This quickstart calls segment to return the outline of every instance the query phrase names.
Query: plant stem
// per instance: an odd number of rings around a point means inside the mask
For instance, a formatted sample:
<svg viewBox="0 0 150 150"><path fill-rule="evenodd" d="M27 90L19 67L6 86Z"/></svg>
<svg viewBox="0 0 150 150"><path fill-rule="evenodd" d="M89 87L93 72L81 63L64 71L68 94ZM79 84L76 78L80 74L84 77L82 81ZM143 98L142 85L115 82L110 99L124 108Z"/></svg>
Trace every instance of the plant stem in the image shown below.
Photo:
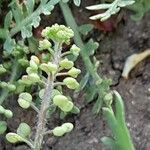
<svg viewBox="0 0 150 150"><path fill-rule="evenodd" d="M34 150L40 150L41 148L41 147L43 140L44 134L46 131L46 122L47 122L46 118L46 114L49 107L50 102L51 103L50 99L51 100L52 91L54 88L54 82L56 75L57 74L51 75L53 74L49 74L47 80L47 84L45 88L44 97L43 97L41 106L40 110L38 114L38 120L36 133L34 143ZM61 54L61 47L60 49L61 45L59 43L55 43L55 45L54 52L55 50L54 56L53 63L57 65L58 66L60 60Z"/></svg>
<svg viewBox="0 0 150 150"><path fill-rule="evenodd" d="M13 83L16 78L18 76L19 66L19 65L16 59L15 61L14 59L13 64L14 62L12 69L11 77L10 78L9 83ZM5 89L3 89L1 93L0 100L0 106L2 104L7 97L8 96L9 90Z"/></svg>
<svg viewBox="0 0 150 150"><path fill-rule="evenodd" d="M34 150L40 150L41 148L41 147L43 140L43 133L44 133L46 129L45 130L46 122L46 110L48 109L49 105L52 92L54 82L52 76L49 76L47 80L47 85L45 89L44 96L42 100L41 109L40 107L40 112L38 114L38 120L36 133L35 137L34 146Z"/></svg>
<svg viewBox="0 0 150 150"><path fill-rule="evenodd" d="M61 57L63 57L67 55L71 54L71 51L67 51L67 52L62 53Z"/></svg>
<svg viewBox="0 0 150 150"><path fill-rule="evenodd" d="M68 26L70 26L70 27L74 32L74 40L77 46L81 48L81 53L80 51L82 58L87 70L93 78L93 79L95 82L95 83L98 87L98 88L100 87L102 82L102 78L100 77L95 69L95 67L92 63L87 53L83 42L81 38L80 34L78 30L78 26L77 25L70 9L67 3L64 3L60 1L59 3L65 19Z"/></svg>

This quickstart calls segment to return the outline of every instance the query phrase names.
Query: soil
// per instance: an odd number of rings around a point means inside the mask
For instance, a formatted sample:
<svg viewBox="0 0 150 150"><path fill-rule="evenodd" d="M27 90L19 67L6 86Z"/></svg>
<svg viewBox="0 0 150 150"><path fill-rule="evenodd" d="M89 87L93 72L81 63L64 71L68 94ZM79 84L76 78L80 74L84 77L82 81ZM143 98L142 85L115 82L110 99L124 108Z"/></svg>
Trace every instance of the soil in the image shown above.
<svg viewBox="0 0 150 150"><path fill-rule="evenodd" d="M113 79L113 84L110 88L117 90L122 96L124 100L126 113L126 122L131 134L136 150L150 150L150 82L150 59L148 58L138 65L131 73L130 77L127 81L121 77L122 70L127 57L134 53L142 51L150 47L150 29L149 31L150 23L150 14L146 14L144 18L139 22L135 22L130 19L130 12L124 11L123 21L121 21L113 31L105 33L96 29L90 34L100 45L98 50L96 51L95 55L97 59L102 61L101 65L99 69L99 74ZM110 137L111 133L106 124L105 120L101 114L96 116L92 114L92 107L94 102L90 104L86 103L83 96L85 94L81 93L79 97L74 101L80 108L81 106L81 111L79 115L70 116L65 119L74 123L75 129L71 133L59 138L46 137L44 147L43 145L43 150L107 150L107 148L101 143L100 138L107 135ZM18 107L16 102L14 101L15 97L12 97L9 103L9 107L11 105L15 117L8 122L9 131L15 131L18 125L22 120L34 126L36 122L36 119L34 119L35 113L31 110L23 111ZM87 1L89 2L83 2L80 9L73 7L72 8L74 14L78 23L80 24L84 24L89 22L88 17L91 14L83 8L88 5L93 4L92 0ZM26 150L29 148L23 143L14 145L8 144L1 136L0 143L0 150ZM64 121L57 118L59 117L55 115L50 126L61 124ZM61 11L57 8L55 12L51 18L57 15L57 22L64 23L63 18L58 18L57 14ZM79 60L78 66L83 66ZM55 20L54 20L48 24L53 24ZM48 23L46 21L46 26Z"/></svg>

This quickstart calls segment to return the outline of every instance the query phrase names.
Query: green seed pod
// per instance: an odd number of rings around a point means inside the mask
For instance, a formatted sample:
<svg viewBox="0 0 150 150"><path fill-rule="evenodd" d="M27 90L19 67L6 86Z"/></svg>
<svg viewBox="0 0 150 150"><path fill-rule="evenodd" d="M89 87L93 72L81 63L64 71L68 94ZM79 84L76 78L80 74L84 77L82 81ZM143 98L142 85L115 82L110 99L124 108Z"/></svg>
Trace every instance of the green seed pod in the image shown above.
<svg viewBox="0 0 150 150"><path fill-rule="evenodd" d="M4 68L2 64L0 64L0 74L2 74L6 72L7 70Z"/></svg>
<svg viewBox="0 0 150 150"><path fill-rule="evenodd" d="M63 81L64 84L70 89L77 89L79 86L79 84L74 78L70 77L66 77Z"/></svg>
<svg viewBox="0 0 150 150"><path fill-rule="evenodd" d="M12 50L12 55L15 57L17 57L21 54L20 51L16 50L14 50L13 52Z"/></svg>
<svg viewBox="0 0 150 150"><path fill-rule="evenodd" d="M48 64L44 63L43 62L40 66L40 69L48 74L49 73L49 69Z"/></svg>
<svg viewBox="0 0 150 150"><path fill-rule="evenodd" d="M15 93L18 94L22 93L25 89L25 85L19 82L21 81L19 79L16 85L16 88Z"/></svg>
<svg viewBox="0 0 150 150"><path fill-rule="evenodd" d="M54 96L58 95L62 95L60 91L56 89L53 89L52 92L52 98L54 98Z"/></svg>
<svg viewBox="0 0 150 150"><path fill-rule="evenodd" d="M21 83L27 85L31 85L32 83L32 82L27 75L23 75L21 80L18 81Z"/></svg>
<svg viewBox="0 0 150 150"><path fill-rule="evenodd" d="M19 98L21 98L30 102L32 101L32 97L31 94L30 94L26 92L22 93L19 95Z"/></svg>
<svg viewBox="0 0 150 150"><path fill-rule="evenodd" d="M59 126L60 127L55 127L52 131L54 135L55 136L59 136L57 137L62 136L65 134L66 130L66 128L63 128Z"/></svg>
<svg viewBox="0 0 150 150"><path fill-rule="evenodd" d="M0 121L0 134L3 134L7 129L7 123L4 121Z"/></svg>
<svg viewBox="0 0 150 150"><path fill-rule="evenodd" d="M43 99L44 94L45 90L46 89L42 89L39 91L39 95L40 99Z"/></svg>
<svg viewBox="0 0 150 150"><path fill-rule="evenodd" d="M31 129L29 125L25 123L21 123L18 128L17 130L17 134L20 135L20 136L25 138L29 136L31 132Z"/></svg>
<svg viewBox="0 0 150 150"><path fill-rule="evenodd" d="M58 68L57 65L50 62L48 62L48 65L50 72L54 72L55 73L56 72Z"/></svg>
<svg viewBox="0 0 150 150"><path fill-rule="evenodd" d="M5 110L0 104L0 114L2 114L6 111Z"/></svg>
<svg viewBox="0 0 150 150"><path fill-rule="evenodd" d="M5 109L4 113L5 117L10 118L14 117L13 116L13 114L11 110L9 110Z"/></svg>
<svg viewBox="0 0 150 150"><path fill-rule="evenodd" d="M41 56L42 62L48 62L51 58L51 54L49 53L42 53Z"/></svg>
<svg viewBox="0 0 150 150"><path fill-rule="evenodd" d="M37 63L32 60L30 60L30 66L33 70L37 70L38 68L37 64L35 64Z"/></svg>
<svg viewBox="0 0 150 150"><path fill-rule="evenodd" d="M40 62L38 57L33 55L32 57L31 55L31 60L34 61L38 66Z"/></svg>
<svg viewBox="0 0 150 150"><path fill-rule="evenodd" d="M16 90L16 86L12 84L8 84L7 87L9 91L15 91Z"/></svg>
<svg viewBox="0 0 150 150"><path fill-rule="evenodd" d="M3 63L3 67L6 69L10 69L12 67L12 63L9 61Z"/></svg>
<svg viewBox="0 0 150 150"><path fill-rule="evenodd" d="M6 88L8 84L9 83L4 82L0 82L0 86L3 88Z"/></svg>
<svg viewBox="0 0 150 150"><path fill-rule="evenodd" d="M64 123L61 127L65 128L66 132L71 132L72 131L74 126L73 125L72 123Z"/></svg>
<svg viewBox="0 0 150 150"><path fill-rule="evenodd" d="M32 73L28 75L28 79L32 81L32 83L39 82L40 80L40 76L39 78L38 74L34 73Z"/></svg>
<svg viewBox="0 0 150 150"><path fill-rule="evenodd" d="M73 67L74 63L71 61L70 61L66 58L61 61L60 62L60 66L64 69L69 69Z"/></svg>
<svg viewBox="0 0 150 150"><path fill-rule="evenodd" d="M52 44L46 39L45 39L41 41L39 41L39 50L43 50L51 48Z"/></svg>
<svg viewBox="0 0 150 150"><path fill-rule="evenodd" d="M71 113L78 114L80 113L80 109L76 106L74 104L73 110L72 108Z"/></svg>
<svg viewBox="0 0 150 150"><path fill-rule="evenodd" d="M18 102L21 107L25 109L29 108L32 100L32 97L29 93L25 92L26 93L22 93L19 95Z"/></svg>
<svg viewBox="0 0 150 150"><path fill-rule="evenodd" d="M8 133L7 135L6 133L6 138L10 143L14 143L24 141L24 138L23 138L17 134L15 133Z"/></svg>
<svg viewBox="0 0 150 150"><path fill-rule="evenodd" d="M40 66L41 70L45 71L47 74L53 72L54 74L57 70L57 65L54 64L50 62L48 64L44 63L43 62Z"/></svg>
<svg viewBox="0 0 150 150"><path fill-rule="evenodd" d="M68 71L68 75L73 76L71 77L76 78L81 72L81 70L74 67L73 67Z"/></svg>
<svg viewBox="0 0 150 150"><path fill-rule="evenodd" d="M18 102L20 106L21 107L25 109L29 108L31 104L31 103L23 99L19 98L18 101Z"/></svg>
<svg viewBox="0 0 150 150"><path fill-rule="evenodd" d="M78 56L80 51L80 49L81 48L77 47L74 43L70 49L70 51L71 51L73 55Z"/></svg>
<svg viewBox="0 0 150 150"><path fill-rule="evenodd" d="M37 73L37 70L32 69L34 68L28 67L27 67L26 71L28 74L28 75L33 73Z"/></svg>
<svg viewBox="0 0 150 150"><path fill-rule="evenodd" d="M29 61L25 58L20 58L22 59L18 59L18 63L22 66L28 66L29 65Z"/></svg>
<svg viewBox="0 0 150 150"><path fill-rule="evenodd" d="M72 102L68 100L68 98L62 95L56 95L55 97L54 95L53 102L54 104L59 107L62 111L67 112L71 111L73 107L73 103Z"/></svg>

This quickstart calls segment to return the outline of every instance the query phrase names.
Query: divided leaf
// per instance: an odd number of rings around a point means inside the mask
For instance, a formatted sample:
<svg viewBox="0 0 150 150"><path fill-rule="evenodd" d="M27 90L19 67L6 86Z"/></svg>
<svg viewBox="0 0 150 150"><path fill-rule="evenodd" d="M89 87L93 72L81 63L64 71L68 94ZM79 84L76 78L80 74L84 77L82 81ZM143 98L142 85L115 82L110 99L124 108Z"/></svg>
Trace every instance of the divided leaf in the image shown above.
<svg viewBox="0 0 150 150"><path fill-rule="evenodd" d="M93 41L93 39L90 39L85 45L86 52L87 52L89 56L93 55L98 47L100 45L98 43Z"/></svg>
<svg viewBox="0 0 150 150"><path fill-rule="evenodd" d="M12 13L13 12L9 11L6 16L4 22L4 28L7 29L9 28L12 21L12 16L13 18Z"/></svg>
<svg viewBox="0 0 150 150"><path fill-rule="evenodd" d="M80 6L81 2L81 0L73 0L75 5L78 6Z"/></svg>

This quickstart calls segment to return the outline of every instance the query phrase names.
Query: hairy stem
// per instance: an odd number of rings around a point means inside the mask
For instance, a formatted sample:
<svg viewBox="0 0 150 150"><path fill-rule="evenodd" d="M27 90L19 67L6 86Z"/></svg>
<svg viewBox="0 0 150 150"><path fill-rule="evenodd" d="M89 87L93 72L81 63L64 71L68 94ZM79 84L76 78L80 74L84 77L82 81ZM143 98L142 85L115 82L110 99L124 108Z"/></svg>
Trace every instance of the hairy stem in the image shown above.
<svg viewBox="0 0 150 150"><path fill-rule="evenodd" d="M45 88L44 97L43 97L40 110L38 114L38 120L36 133L34 143L34 150L39 150L41 149L42 141L43 143L44 134L46 131L46 122L47 122L46 118L46 114L48 109L51 102L50 100L51 100L52 91L54 88L54 83L56 75L57 74L51 75L53 74L49 74L47 80L47 84ZM57 65L58 67L59 60L60 62L61 52L61 47L60 49L61 45L59 43L55 43L55 45L54 52L55 50L54 56L53 63Z"/></svg>

